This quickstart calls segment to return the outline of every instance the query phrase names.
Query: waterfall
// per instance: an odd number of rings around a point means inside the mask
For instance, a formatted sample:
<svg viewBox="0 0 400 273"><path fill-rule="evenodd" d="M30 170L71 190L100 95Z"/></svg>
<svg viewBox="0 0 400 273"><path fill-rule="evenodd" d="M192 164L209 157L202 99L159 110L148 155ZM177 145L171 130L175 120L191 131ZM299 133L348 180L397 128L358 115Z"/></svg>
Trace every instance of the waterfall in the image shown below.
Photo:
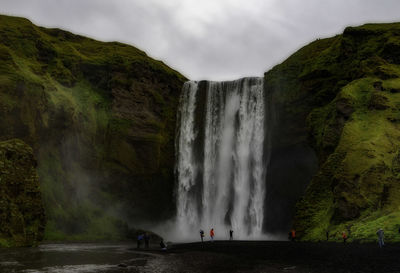
<svg viewBox="0 0 400 273"><path fill-rule="evenodd" d="M245 239L262 237L264 210L266 163L268 159L268 152L266 140L265 116L266 112L263 84L263 78L244 78L239 80L227 82L190 81L185 83L183 87L178 115L178 126L176 142L177 214L175 231L180 239L196 239L200 229L206 230L206 235L210 228L214 228L216 232L216 238L226 239L229 229L233 229L235 238Z"/></svg>

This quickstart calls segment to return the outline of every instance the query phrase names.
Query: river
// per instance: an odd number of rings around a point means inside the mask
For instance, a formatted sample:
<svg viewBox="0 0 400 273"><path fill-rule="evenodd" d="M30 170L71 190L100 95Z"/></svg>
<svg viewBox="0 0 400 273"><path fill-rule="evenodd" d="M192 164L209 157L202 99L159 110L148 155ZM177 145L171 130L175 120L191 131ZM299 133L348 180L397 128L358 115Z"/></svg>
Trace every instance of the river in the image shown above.
<svg viewBox="0 0 400 273"><path fill-rule="evenodd" d="M0 273L120 273L257 273L346 273L350 272L375 273L400 272L399 258L400 254L400 243L394 243L388 244L381 250L376 243L358 244L360 243L320 242L316 243L304 242L272 241L207 241L203 243L191 243L171 245L167 252L162 252L156 244L148 250L136 250L134 245L126 244L45 244L35 248L0 249Z"/></svg>
<svg viewBox="0 0 400 273"><path fill-rule="evenodd" d="M22 248L0 249L0 272L3 273L60 273L85 273L98 272L102 273L121 272L154 272L152 265L149 261L160 259L154 259L158 257L162 259L162 255L143 251L143 252L134 250L135 245L123 244L43 244L36 248Z"/></svg>

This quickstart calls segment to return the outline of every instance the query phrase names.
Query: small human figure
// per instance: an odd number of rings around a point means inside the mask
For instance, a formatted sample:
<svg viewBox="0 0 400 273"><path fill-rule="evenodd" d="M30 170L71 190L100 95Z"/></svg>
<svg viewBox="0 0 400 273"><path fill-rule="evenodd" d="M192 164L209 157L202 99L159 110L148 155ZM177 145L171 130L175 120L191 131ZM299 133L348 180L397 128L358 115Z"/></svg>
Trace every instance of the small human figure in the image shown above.
<svg viewBox="0 0 400 273"><path fill-rule="evenodd" d="M326 232L326 241L330 240L329 239L329 230L328 229L324 232Z"/></svg>
<svg viewBox="0 0 400 273"><path fill-rule="evenodd" d="M215 235L213 227L210 231L210 235L212 243L214 241L214 237Z"/></svg>
<svg viewBox="0 0 400 273"><path fill-rule="evenodd" d="M149 244L150 236L148 233L145 233L144 236L145 248L149 248Z"/></svg>
<svg viewBox="0 0 400 273"><path fill-rule="evenodd" d="M233 231L231 228L229 232L230 236L230 240L233 240Z"/></svg>
<svg viewBox="0 0 400 273"><path fill-rule="evenodd" d="M144 235L143 234L139 234L137 238L137 247L139 250L141 243L141 242L143 239Z"/></svg>
<svg viewBox="0 0 400 273"><path fill-rule="evenodd" d="M296 233L295 229L292 229L290 233L291 233L290 238L291 236L291 241L294 242L296 238Z"/></svg>
<svg viewBox="0 0 400 273"><path fill-rule="evenodd" d="M345 231L343 231L342 234L342 236L344 244L345 244L347 239L347 235Z"/></svg>
<svg viewBox="0 0 400 273"><path fill-rule="evenodd" d="M204 236L204 232L205 231L201 230L200 231L201 242L203 242Z"/></svg>
<svg viewBox="0 0 400 273"><path fill-rule="evenodd" d="M164 242L163 239L161 239L160 246L163 251L166 251L167 250L167 246Z"/></svg>
<svg viewBox="0 0 400 273"><path fill-rule="evenodd" d="M382 228L380 228L376 233L378 236L378 243L380 248L382 248L384 245L384 232Z"/></svg>

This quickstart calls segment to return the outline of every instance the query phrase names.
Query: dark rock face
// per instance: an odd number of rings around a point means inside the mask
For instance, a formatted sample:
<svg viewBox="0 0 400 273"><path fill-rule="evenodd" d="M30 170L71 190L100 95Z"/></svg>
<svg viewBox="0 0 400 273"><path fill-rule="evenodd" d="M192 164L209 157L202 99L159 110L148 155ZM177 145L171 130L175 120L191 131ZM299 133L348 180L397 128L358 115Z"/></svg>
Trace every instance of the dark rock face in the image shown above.
<svg viewBox="0 0 400 273"><path fill-rule="evenodd" d="M47 29L35 26L26 19L0 15L0 140L19 138L31 145L38 162L38 169L48 221L45 238L52 240L67 239L122 239L128 232L128 224L133 227L143 221L160 221L174 215L174 146L177 108L184 77L161 62L150 58L143 52L131 46L115 42L104 43L57 29Z"/></svg>
<svg viewBox="0 0 400 273"><path fill-rule="evenodd" d="M275 151L272 156L269 173L275 187L272 192L278 192L281 197L287 197L292 201L289 207L281 203L269 217L267 226L272 222L278 222L283 218L279 212L294 211L294 222L285 221L279 226L289 228L292 223L299 237L305 240L324 240L327 230L333 240L345 229L350 236L350 240L373 240L377 229L382 227L388 240L396 240L396 226L400 216L398 209L399 184L397 147L400 143L398 129L400 101L396 93L400 86L399 73L397 66L400 24L374 24L346 29L344 33L335 37L316 41L299 50L284 62L265 74L266 90L270 92L271 102L276 114L272 132L272 146ZM293 147L308 147L310 153L294 153ZM298 171L293 165L293 155L298 159ZM296 209L291 205L296 202Z"/></svg>
<svg viewBox="0 0 400 273"><path fill-rule="evenodd" d="M14 139L12 140L0 142L0 234L0 246L33 246L38 244L43 238L45 226L45 215L39 185L38 176L36 172L36 161L34 158L32 149L21 140Z"/></svg>

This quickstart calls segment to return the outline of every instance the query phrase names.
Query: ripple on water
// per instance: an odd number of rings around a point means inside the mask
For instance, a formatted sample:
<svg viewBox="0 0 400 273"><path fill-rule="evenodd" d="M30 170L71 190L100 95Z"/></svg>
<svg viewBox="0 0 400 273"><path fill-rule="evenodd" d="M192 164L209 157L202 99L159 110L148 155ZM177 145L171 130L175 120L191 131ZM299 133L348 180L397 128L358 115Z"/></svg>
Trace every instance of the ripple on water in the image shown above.
<svg viewBox="0 0 400 273"><path fill-rule="evenodd" d="M3 267L17 266L21 265L19 262L15 261L7 261L3 262L0 262L0 266Z"/></svg>
<svg viewBox="0 0 400 273"><path fill-rule="evenodd" d="M94 272L99 273L103 273L120 272L120 270L116 265L102 264L104 265L94 264L87 264L83 265L70 265L60 266L50 267L46 267L39 269L28 269L20 271L20 272L27 273L90 273ZM128 272L130 271L125 271Z"/></svg>

